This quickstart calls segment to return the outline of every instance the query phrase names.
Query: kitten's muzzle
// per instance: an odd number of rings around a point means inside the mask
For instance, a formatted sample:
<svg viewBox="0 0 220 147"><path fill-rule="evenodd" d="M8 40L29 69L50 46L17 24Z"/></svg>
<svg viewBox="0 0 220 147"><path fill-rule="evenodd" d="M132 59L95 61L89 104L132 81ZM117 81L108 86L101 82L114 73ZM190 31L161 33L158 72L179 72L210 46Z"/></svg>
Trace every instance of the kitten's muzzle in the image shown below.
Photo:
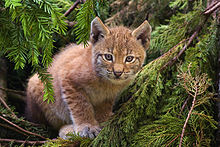
<svg viewBox="0 0 220 147"><path fill-rule="evenodd" d="M113 72L116 78L119 78L122 74L124 72L120 71L115 71Z"/></svg>
<svg viewBox="0 0 220 147"><path fill-rule="evenodd" d="M113 73L117 79L122 75L124 71L124 68L123 64L114 64L113 68L112 69Z"/></svg>

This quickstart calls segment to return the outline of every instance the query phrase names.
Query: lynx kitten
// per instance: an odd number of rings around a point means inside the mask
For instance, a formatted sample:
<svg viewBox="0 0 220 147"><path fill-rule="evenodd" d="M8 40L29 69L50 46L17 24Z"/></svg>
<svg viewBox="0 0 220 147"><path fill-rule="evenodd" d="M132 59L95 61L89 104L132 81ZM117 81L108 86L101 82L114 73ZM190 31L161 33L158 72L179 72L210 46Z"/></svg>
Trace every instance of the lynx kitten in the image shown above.
<svg viewBox="0 0 220 147"><path fill-rule="evenodd" d="M99 123L107 120L112 114L112 106L116 97L131 81L135 76L136 73L141 69L145 56L145 50L149 47L151 28L147 21L143 22L138 28L133 31L121 26L120 27L110 28L106 27L97 16L91 23L91 44L85 48L83 46L69 45L66 49L55 56L52 65L47 71L52 75L55 94L55 103L49 104L42 101L43 89L43 85L39 79L37 74L30 78L27 88L27 106L26 110L28 119L40 123L45 123L50 125L59 131L60 137L65 138L67 133L72 132L77 133L81 136L84 136L92 138L96 136L101 130Z"/></svg>

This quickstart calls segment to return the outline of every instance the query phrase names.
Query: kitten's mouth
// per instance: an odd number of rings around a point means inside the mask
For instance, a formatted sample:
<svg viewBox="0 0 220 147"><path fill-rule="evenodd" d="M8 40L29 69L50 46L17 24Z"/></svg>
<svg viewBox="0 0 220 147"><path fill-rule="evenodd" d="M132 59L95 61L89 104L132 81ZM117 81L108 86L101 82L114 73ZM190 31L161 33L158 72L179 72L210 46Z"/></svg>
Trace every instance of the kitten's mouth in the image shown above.
<svg viewBox="0 0 220 147"><path fill-rule="evenodd" d="M127 75L122 76L124 75L120 76L116 76L111 74L109 74L106 78L113 83L121 83L125 82L130 79L130 76L125 76Z"/></svg>
<svg viewBox="0 0 220 147"><path fill-rule="evenodd" d="M119 81L124 80L126 80L121 78L115 77L117 78L113 78L113 80Z"/></svg>
<svg viewBox="0 0 220 147"><path fill-rule="evenodd" d="M126 81L127 81L128 78L116 77L112 77L114 78L110 78L110 81L114 82L113 83L117 82L121 82L119 83Z"/></svg>

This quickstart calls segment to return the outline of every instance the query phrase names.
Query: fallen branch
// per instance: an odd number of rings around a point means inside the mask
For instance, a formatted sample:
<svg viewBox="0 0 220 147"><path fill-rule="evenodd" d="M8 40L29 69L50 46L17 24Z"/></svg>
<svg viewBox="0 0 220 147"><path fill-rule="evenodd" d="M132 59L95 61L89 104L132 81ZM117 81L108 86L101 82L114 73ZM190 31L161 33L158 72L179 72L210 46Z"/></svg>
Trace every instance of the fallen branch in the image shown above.
<svg viewBox="0 0 220 147"><path fill-rule="evenodd" d="M39 137L43 139L47 139L46 138L38 134L34 133L31 132L26 130L11 122L5 118L1 116L0 115L0 119L1 119L15 127L20 130L28 134L33 135Z"/></svg>
<svg viewBox="0 0 220 147"><path fill-rule="evenodd" d="M43 144L47 142L48 141L26 141L22 140L10 139L0 139L0 142L13 142L27 144L33 144L31 145L39 144Z"/></svg>
<svg viewBox="0 0 220 147"><path fill-rule="evenodd" d="M13 117L16 119L18 119L18 118L10 108L2 98L0 96L0 100L2 103L6 108L7 109L11 112ZM36 126L40 126L40 124L38 124L31 122L27 122L30 123L32 125ZM20 121L24 122L26 121L22 119ZM4 115L5 115L5 114L4 113Z"/></svg>

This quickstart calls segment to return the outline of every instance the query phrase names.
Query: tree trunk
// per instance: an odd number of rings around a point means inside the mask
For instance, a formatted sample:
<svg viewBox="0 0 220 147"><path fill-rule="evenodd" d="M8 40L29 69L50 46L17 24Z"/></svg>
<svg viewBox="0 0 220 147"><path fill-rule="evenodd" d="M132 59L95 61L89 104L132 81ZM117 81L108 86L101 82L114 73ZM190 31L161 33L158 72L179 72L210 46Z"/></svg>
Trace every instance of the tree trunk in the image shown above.
<svg viewBox="0 0 220 147"><path fill-rule="evenodd" d="M218 111L218 127L217 138L217 142L220 143L220 14L219 10L216 14L218 15L216 15L217 17L217 32L216 36L218 40L217 39L217 43L216 45L218 49L219 53L218 51L218 99L217 103Z"/></svg>
<svg viewBox="0 0 220 147"><path fill-rule="evenodd" d="M6 91L4 90L3 89L7 87L7 69L6 64L4 59L0 58L0 88L4 88L2 89L0 89L0 97L4 100L6 100Z"/></svg>

